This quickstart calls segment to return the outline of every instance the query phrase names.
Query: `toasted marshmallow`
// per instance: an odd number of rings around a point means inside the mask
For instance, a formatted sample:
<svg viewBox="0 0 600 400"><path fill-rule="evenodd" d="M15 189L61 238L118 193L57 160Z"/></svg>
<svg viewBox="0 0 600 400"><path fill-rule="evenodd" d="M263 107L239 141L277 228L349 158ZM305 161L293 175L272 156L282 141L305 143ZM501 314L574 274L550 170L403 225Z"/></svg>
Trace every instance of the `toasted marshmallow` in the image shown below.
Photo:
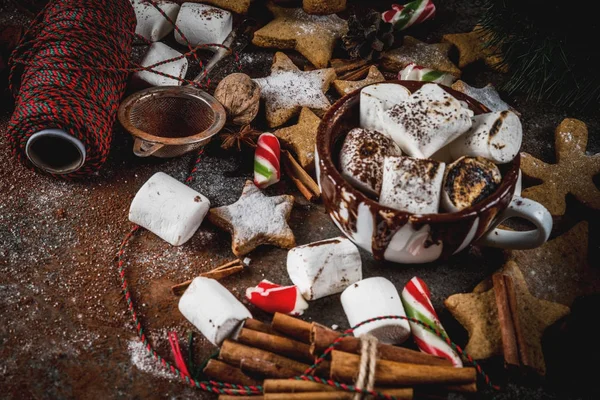
<svg viewBox="0 0 600 400"><path fill-rule="evenodd" d="M394 316L407 317L399 294L393 283L382 277L372 277L355 283L344 290L341 296L341 302L351 328L370 319L383 316ZM354 335L372 334L381 342L387 344L401 344L409 338L411 330L407 320L401 319L383 319L363 324L354 330Z"/></svg>
<svg viewBox="0 0 600 400"><path fill-rule="evenodd" d="M361 90L360 97L360 120L359 124L361 128L378 131L382 132L382 118L383 112L395 105L408 99L410 95L410 91L403 86L396 83L378 83L366 87Z"/></svg>
<svg viewBox="0 0 600 400"><path fill-rule="evenodd" d="M379 201L381 205L416 214L438 213L441 188L444 175L445 163L432 160L417 159L403 156L393 157L384 158L383 179Z"/></svg>
<svg viewBox="0 0 600 400"><path fill-rule="evenodd" d="M427 158L471 128L473 111L464 107L458 100L436 84L427 84L411 95L409 99L392 107L383 113L382 121L383 125L383 133L390 135L400 147L404 153L416 158Z"/></svg>
<svg viewBox="0 0 600 400"><path fill-rule="evenodd" d="M235 337L241 328L245 320L253 316L240 301L216 280L202 277L196 277L179 300L178 307L181 313L215 346L220 346L225 339Z"/></svg>
<svg viewBox="0 0 600 400"><path fill-rule="evenodd" d="M491 161L482 157L461 157L453 163L448 165L445 172L442 190L441 206L445 211L452 212L460 211L473 205L483 200L495 191L501 183L502 177L498 167Z"/></svg>
<svg viewBox="0 0 600 400"><path fill-rule="evenodd" d="M348 238L338 237L332 239L328 239L293 248L288 252L287 261L287 270L291 280L298 288L303 297L307 300L314 300L341 292L348 286L362 278L362 264L358 248Z"/></svg>
<svg viewBox="0 0 600 400"><path fill-rule="evenodd" d="M472 127L466 133L455 140L448 146L452 157L456 159L463 155L475 157L484 157L498 164L503 164L512 161L519 151L521 146L523 130L519 117L512 111L507 110L477 115L472 118Z"/></svg>
<svg viewBox="0 0 600 400"><path fill-rule="evenodd" d="M342 176L354 186L363 191L376 196L380 194L383 172L383 161L385 156L398 156L402 154L399 148L392 139L376 131L354 128L347 134L340 152L340 169Z"/></svg>
<svg viewBox="0 0 600 400"><path fill-rule="evenodd" d="M183 3L180 9L176 22L177 25L189 43L193 47L204 44L222 44L232 30L232 16L230 12L219 8L203 4L191 3ZM175 39L181 44L186 45L188 44L178 31L175 31ZM210 50L216 51L219 48L211 47Z"/></svg>

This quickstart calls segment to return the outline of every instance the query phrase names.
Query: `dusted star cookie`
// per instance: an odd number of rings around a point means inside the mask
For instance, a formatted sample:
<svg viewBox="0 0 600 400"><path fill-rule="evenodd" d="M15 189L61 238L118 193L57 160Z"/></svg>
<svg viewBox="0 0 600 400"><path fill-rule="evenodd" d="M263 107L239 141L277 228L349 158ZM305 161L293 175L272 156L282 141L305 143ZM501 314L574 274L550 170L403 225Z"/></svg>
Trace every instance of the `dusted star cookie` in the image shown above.
<svg viewBox="0 0 600 400"><path fill-rule="evenodd" d="M295 49L303 55L318 68L324 68L328 66L336 40L342 37L348 30L347 22L334 14L322 16L308 14L300 8L281 8L269 2L268 7L276 18L254 33L253 44L262 47L285 49Z"/></svg>
<svg viewBox="0 0 600 400"><path fill-rule="evenodd" d="M237 256L241 256L250 252L260 245L268 244L284 248L291 248L295 246L295 237L287 223L293 206L294 197L290 195L285 195L269 197L256 187L253 182L248 180L245 184L242 194L238 201L230 205L211 209L208 216L209 220L219 227L232 233L232 251Z"/></svg>
<svg viewBox="0 0 600 400"><path fill-rule="evenodd" d="M542 335L548 327L569 313L569 308L563 305L539 299L531 295L523 275L515 262L510 261L494 276L494 280L508 281L512 299L510 307L513 319L513 328L517 330L518 340L518 359L521 364L531 369L540 375L544 375L546 371L541 342ZM469 340L465 350L469 354L476 360L489 358L496 355L502 355L507 347L507 341L498 318L506 316L505 303L496 301L497 292L501 289L500 285L494 283L494 287L486 291L452 295L445 300L444 304L452 314L467 330L469 334Z"/></svg>
<svg viewBox="0 0 600 400"><path fill-rule="evenodd" d="M302 108L299 118L298 123L295 125L277 130L274 133L283 143L287 147L291 149L296 155L299 162L304 169L310 169L314 167L314 155L316 143L317 130L321 121L319 117L317 116L307 108Z"/></svg>
<svg viewBox="0 0 600 400"><path fill-rule="evenodd" d="M363 87L373 83L376 83L385 81L385 78L375 65L369 68L368 74L366 78L358 81L354 81L336 80L333 83L334 88L336 89L341 96L343 96Z"/></svg>
<svg viewBox="0 0 600 400"><path fill-rule="evenodd" d="M424 67L451 74L460 78L461 71L452 62L448 57L448 54L452 45L448 43L442 43L430 44L422 42L410 36L405 36L404 41L402 46L396 49L391 50L383 54L382 63L383 68L390 71L397 72L411 63Z"/></svg>
<svg viewBox="0 0 600 400"><path fill-rule="evenodd" d="M449 43L457 47L459 54L459 67L462 68L478 60L483 60L488 66L501 72L507 72L506 66L502 64L503 59L499 53L498 49L487 47L486 42L489 34L478 24L472 31L467 33L447 34L443 36L443 42Z"/></svg>
<svg viewBox="0 0 600 400"><path fill-rule="evenodd" d="M484 88L476 88L469 85L461 80L459 80L450 86L456 90L461 92L473 98L488 107L492 111L500 111L509 110L520 116L521 114L510 105L503 101L493 85L489 82Z"/></svg>
<svg viewBox="0 0 600 400"><path fill-rule="evenodd" d="M522 196L539 202L545 206L552 215L564 215L566 208L565 196L570 192L578 201L591 208L600 209L600 192L596 187L592 178L600 172L600 153L590 156L586 155L586 149L588 137L588 131L586 126L582 121L568 118L562 121L555 131L555 140L556 164L548 164L543 162L527 153L521 153L521 169L524 175L542 180L543 184L527 188L523 191Z"/></svg>
<svg viewBox="0 0 600 400"><path fill-rule="evenodd" d="M325 94L336 75L333 68L310 71L302 71L283 53L277 52L274 57L270 76L253 80L261 87L261 98L265 100L266 117L269 127L275 127L280 126L299 113L302 107L307 107L312 110L324 112L331 105Z"/></svg>

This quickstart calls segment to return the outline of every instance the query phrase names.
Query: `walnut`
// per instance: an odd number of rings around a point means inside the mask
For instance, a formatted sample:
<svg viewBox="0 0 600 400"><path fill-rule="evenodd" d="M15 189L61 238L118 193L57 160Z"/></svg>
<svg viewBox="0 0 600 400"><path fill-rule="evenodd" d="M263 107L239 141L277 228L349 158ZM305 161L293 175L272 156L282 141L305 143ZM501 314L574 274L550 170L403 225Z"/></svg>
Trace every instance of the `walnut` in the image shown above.
<svg viewBox="0 0 600 400"><path fill-rule="evenodd" d="M227 113L228 121L237 125L245 125L250 123L256 116L259 110L260 98L260 88L248 75L241 73L233 73L224 78L218 85L214 93L214 97L223 105Z"/></svg>

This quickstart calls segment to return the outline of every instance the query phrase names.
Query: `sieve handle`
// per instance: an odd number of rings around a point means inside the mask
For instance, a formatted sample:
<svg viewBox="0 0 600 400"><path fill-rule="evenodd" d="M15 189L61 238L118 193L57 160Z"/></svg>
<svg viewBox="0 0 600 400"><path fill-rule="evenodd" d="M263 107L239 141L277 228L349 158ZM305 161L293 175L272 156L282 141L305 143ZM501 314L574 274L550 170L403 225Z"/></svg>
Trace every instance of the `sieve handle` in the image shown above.
<svg viewBox="0 0 600 400"><path fill-rule="evenodd" d="M136 156L141 157L146 157L150 156L163 147L165 144L148 142L142 139L136 138L134 142L133 151Z"/></svg>

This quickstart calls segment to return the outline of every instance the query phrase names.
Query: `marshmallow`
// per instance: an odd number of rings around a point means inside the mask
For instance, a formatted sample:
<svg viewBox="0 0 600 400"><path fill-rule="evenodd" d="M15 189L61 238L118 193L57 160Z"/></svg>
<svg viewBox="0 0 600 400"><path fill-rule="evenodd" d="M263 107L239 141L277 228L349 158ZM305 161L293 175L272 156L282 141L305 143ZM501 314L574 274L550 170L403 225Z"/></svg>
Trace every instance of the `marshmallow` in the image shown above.
<svg viewBox="0 0 600 400"><path fill-rule="evenodd" d="M147 229L174 246L179 246L189 240L201 224L210 207L210 201L203 195L164 173L158 172L151 177L138 191L131 204L129 212L129 220Z"/></svg>
<svg viewBox="0 0 600 400"><path fill-rule="evenodd" d="M381 119L384 111L399 103L408 99L410 95L410 91L403 86L395 83L378 83L363 88L360 93L360 119L359 126L365 129L373 130L381 132L383 128Z"/></svg>
<svg viewBox="0 0 600 400"><path fill-rule="evenodd" d="M340 171L343 177L354 186L363 191L376 196L380 193L383 171L383 160L385 156L400 156L401 152L399 148L391 138L375 131L358 128L354 128L346 136L340 152Z"/></svg>
<svg viewBox="0 0 600 400"><path fill-rule="evenodd" d="M225 339L236 336L247 318L252 318L251 312L232 294L216 280L202 277L196 277L179 300L178 307L181 313L215 346L220 346Z"/></svg>
<svg viewBox="0 0 600 400"><path fill-rule="evenodd" d="M444 175L445 163L432 160L426 160L400 156L401 157L385 157L384 162L382 187L379 199L381 205L416 214L437 213L439 205L441 188Z"/></svg>
<svg viewBox="0 0 600 400"><path fill-rule="evenodd" d="M149 48L141 63L141 66L148 67L159 62L181 56L182 54L161 42L154 42ZM155 86L162 86L181 85L181 81L154 73L150 71L138 71L133 76L133 80L141 81L148 85ZM168 63L153 67L152 70L160 72L169 75L184 78L187 72L188 66L188 60L183 56L182 58Z"/></svg>
<svg viewBox="0 0 600 400"><path fill-rule="evenodd" d="M497 189L501 182L502 178L501 174L497 166L489 160L482 157L461 157L453 163L448 165L445 172L442 188L441 205L443 209L449 212L454 212L462 210L475 204L483 200Z"/></svg>
<svg viewBox="0 0 600 400"><path fill-rule="evenodd" d="M383 128L382 133L389 134L405 153L413 157L422 158L427 158L468 130L472 126L471 118L474 112L463 107L461 103L437 84L426 84L410 96L408 100L394 106L384 113L382 118Z"/></svg>
<svg viewBox="0 0 600 400"><path fill-rule="evenodd" d="M519 151L521 146L523 130L519 117L512 111L507 110L503 111L495 112L477 115L472 118L472 125L471 129L457 139L450 143L449 148L451 155L456 159L463 155L472 156L474 157L479 156L489 159L498 164L503 164L512 161Z"/></svg>
<svg viewBox="0 0 600 400"><path fill-rule="evenodd" d="M398 80L408 80L432 82L442 84L448 86L452 85L456 79L453 75L432 69L419 66L414 63L410 63L398 73Z"/></svg>
<svg viewBox="0 0 600 400"><path fill-rule="evenodd" d="M350 326L353 327L369 319L384 316L396 316L407 317L399 294L393 283L382 277L373 277L358 282L345 289L341 296L341 302ZM409 336L411 331L407 320L401 319L385 319L364 324L354 330L354 336L359 336L365 334L370 334L374 336L381 342L387 344L402 344Z"/></svg>
<svg viewBox="0 0 600 400"><path fill-rule="evenodd" d="M204 44L222 44L232 31L232 17L231 12L207 5L194 3L184 3L181 7L176 22L177 25L189 43L193 47ZM188 44L179 32L175 31L175 39L181 44L186 45ZM209 48L215 52L219 49L215 47Z"/></svg>
<svg viewBox="0 0 600 400"><path fill-rule="evenodd" d="M162 39L174 29L173 24L166 19L155 7L146 1L140 0L130 0L134 9L137 21L135 33L153 42L156 42ZM170 1L161 1L156 4L173 22L176 20L180 7L178 4Z"/></svg>
<svg viewBox="0 0 600 400"><path fill-rule="evenodd" d="M305 300L314 300L340 292L349 285L362 279L362 264L358 249L348 238L339 237L328 239L293 248L288 252L287 261L287 270L291 280L298 288Z"/></svg>

